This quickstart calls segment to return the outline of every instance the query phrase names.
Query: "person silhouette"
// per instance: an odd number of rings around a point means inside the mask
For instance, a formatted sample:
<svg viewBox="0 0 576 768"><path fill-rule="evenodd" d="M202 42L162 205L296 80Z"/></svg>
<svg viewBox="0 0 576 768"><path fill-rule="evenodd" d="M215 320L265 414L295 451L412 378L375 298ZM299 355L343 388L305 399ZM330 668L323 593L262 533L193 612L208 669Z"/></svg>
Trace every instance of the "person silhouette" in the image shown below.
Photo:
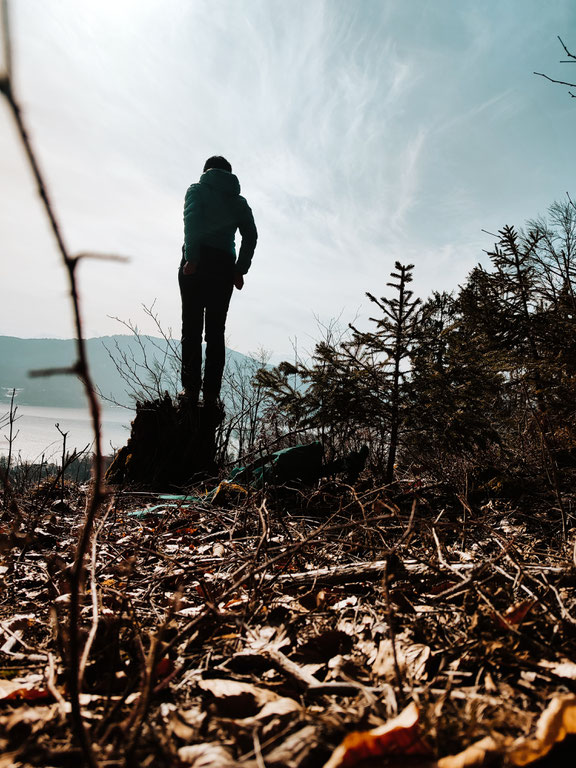
<svg viewBox="0 0 576 768"><path fill-rule="evenodd" d="M182 305L181 364L182 397L191 405L197 405L202 390L204 405L216 405L219 401L222 379L225 363L225 328L228 309L234 285L239 291L243 288L245 275L250 268L258 236L252 212L245 198L241 196L238 178L233 174L231 165L223 156L212 156L206 161L199 182L191 184L186 193L184 207L184 242L178 276ZM204 332L206 343L204 374L202 378L202 338ZM241 246L236 259L235 234L238 229L241 235Z"/></svg>

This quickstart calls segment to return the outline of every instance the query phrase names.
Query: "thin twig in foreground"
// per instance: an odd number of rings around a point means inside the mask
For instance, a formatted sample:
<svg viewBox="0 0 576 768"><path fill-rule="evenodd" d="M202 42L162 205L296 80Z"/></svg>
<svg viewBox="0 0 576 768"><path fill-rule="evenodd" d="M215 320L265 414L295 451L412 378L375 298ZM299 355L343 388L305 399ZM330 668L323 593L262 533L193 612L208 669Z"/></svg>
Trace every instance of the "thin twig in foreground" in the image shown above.
<svg viewBox="0 0 576 768"><path fill-rule="evenodd" d="M73 728L87 764L92 768L97 768L97 763L81 710L79 695L80 639L79 635L80 587L84 570L84 562L93 526L103 495L102 483L103 479L100 410L98 400L90 373L84 337L79 294L75 271L78 260L70 254L64 242L59 223L48 193L47 187L27 130L21 109L13 91L11 38L7 0L3 0L2 11L2 29L7 61L7 72L1 82L1 91L4 95L14 118L21 143L27 158L54 237L69 279L70 296L72 301L76 341L77 361L74 367L83 384L89 407L95 441L91 495L87 504L84 523L80 533L70 580L71 593L68 626L69 634L68 661L67 668Z"/></svg>

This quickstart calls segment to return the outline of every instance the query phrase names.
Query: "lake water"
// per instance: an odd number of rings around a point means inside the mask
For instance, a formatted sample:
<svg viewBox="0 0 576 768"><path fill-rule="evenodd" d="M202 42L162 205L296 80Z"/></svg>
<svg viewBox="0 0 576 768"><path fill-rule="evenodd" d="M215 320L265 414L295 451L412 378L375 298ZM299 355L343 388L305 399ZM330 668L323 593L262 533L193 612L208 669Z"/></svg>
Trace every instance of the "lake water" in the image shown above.
<svg viewBox="0 0 576 768"><path fill-rule="evenodd" d="M68 432L66 447L71 452L74 448L80 450L94 441L88 409L48 407L17 405L17 420L14 425L14 432L18 433L13 444L13 455L25 461L39 461L42 455L47 459L60 457L62 449L62 437L54 424L58 423L62 432ZM134 416L134 412L127 409L102 409L102 447L105 455L111 455L116 449L125 445L128 439L130 423ZM4 427L0 434L0 454L7 454L9 427ZM2 407L0 417L9 409Z"/></svg>

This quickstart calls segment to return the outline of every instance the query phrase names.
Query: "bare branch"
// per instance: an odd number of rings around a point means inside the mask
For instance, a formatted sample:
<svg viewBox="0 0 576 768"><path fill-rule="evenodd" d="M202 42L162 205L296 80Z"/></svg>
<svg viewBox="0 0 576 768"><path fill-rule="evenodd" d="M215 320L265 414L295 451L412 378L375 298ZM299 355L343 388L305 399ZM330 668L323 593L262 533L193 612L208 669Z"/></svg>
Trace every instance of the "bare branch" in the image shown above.
<svg viewBox="0 0 576 768"><path fill-rule="evenodd" d="M572 54L568 49L559 35L558 38L566 54L573 61L561 61L561 63L575 63L576 61L576 55Z"/></svg>
<svg viewBox="0 0 576 768"><path fill-rule="evenodd" d="M557 80L552 78L545 74L537 72L533 72L533 74L544 77L546 79L553 83L565 85L571 87L576 87L576 83L569 82Z"/></svg>
<svg viewBox="0 0 576 768"><path fill-rule="evenodd" d="M74 255L72 258L77 261L83 259L87 259L103 261L110 261L126 263L130 261L130 257L117 254L108 254L86 251Z"/></svg>
<svg viewBox="0 0 576 768"><path fill-rule="evenodd" d="M46 369L39 369L31 370L27 373L30 378L38 378L55 376L60 375L81 375L77 365L73 366L48 368Z"/></svg>
<svg viewBox="0 0 576 768"><path fill-rule="evenodd" d="M535 75L540 76L555 84L559 84L570 87L576 88L576 83L569 82L556 79L549 76L543 73L534 72ZM561 60L560 63L576 63L576 55L572 54L559 36L558 35L558 39L570 60L571 61ZM569 95L573 98L575 98L576 94L569 91Z"/></svg>
<svg viewBox="0 0 576 768"><path fill-rule="evenodd" d="M2 40L4 55L3 67L0 71L0 91L7 95L10 88L12 73L12 52L10 34L8 0L2 0L0 7L0 23L2 34Z"/></svg>

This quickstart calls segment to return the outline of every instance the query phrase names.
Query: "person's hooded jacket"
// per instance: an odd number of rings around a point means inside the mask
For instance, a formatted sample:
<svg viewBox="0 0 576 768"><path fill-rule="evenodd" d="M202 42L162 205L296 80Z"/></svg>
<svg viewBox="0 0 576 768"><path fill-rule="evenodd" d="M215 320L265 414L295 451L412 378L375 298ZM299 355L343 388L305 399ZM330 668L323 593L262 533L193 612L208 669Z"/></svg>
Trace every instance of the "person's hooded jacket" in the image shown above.
<svg viewBox="0 0 576 768"><path fill-rule="evenodd" d="M235 233L238 228L241 235L241 245L235 268L242 276L249 270L257 240L257 232L252 212L245 198L240 195L240 185L237 177L228 171L220 169L210 169L203 173L198 183L192 184L186 192L184 210L184 227L185 233L183 255L183 260L198 265L200 257L200 246L205 245L227 252L236 257L235 240Z"/></svg>

